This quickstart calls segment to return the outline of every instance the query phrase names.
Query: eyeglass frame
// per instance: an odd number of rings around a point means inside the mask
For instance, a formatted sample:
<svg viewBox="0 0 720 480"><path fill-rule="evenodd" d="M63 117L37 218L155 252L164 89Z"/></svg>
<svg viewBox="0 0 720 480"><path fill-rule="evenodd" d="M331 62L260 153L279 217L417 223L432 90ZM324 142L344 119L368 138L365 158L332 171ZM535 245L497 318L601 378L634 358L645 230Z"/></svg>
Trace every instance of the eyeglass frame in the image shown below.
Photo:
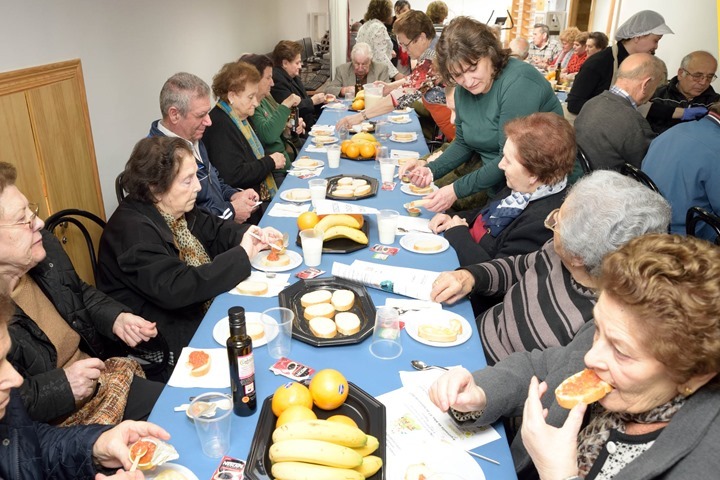
<svg viewBox="0 0 720 480"><path fill-rule="evenodd" d="M705 74L698 72L692 73L685 69L686 68L681 68L682 71L685 72L686 76L690 76L694 81L698 82L704 79L707 83L711 83L718 78L716 74Z"/></svg>
<svg viewBox="0 0 720 480"><path fill-rule="evenodd" d="M555 208L557 209L552 210L547 216L544 221L544 227L554 232L558 232L557 228L559 224L559 222L557 218L557 216L560 210L560 208ZM555 223L551 225L549 222L553 217L555 221Z"/></svg>
<svg viewBox="0 0 720 480"><path fill-rule="evenodd" d="M398 40L398 44L404 48L406 50L408 50L409 46L414 43L416 42L416 41L423 32L422 32L418 34L411 40L406 44L403 43Z"/></svg>
<svg viewBox="0 0 720 480"><path fill-rule="evenodd" d="M38 216L39 210L39 205L35 203L28 203L26 208L31 211L31 215L29 220L24 221L11 224L0 224L0 228L11 227L15 227L22 226L26 225L32 230L34 223Z"/></svg>

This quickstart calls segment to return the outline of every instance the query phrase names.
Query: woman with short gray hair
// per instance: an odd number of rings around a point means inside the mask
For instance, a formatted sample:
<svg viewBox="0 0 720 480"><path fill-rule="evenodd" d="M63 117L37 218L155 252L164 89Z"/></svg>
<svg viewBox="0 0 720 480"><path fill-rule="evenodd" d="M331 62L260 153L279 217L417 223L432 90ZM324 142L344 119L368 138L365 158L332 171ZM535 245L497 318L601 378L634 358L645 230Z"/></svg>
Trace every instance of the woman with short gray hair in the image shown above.
<svg viewBox="0 0 720 480"><path fill-rule="evenodd" d="M664 198L641 184L616 172L600 170L582 178L570 191L562 206L549 214L545 222L546 227L553 231L553 237L539 250L530 254L498 259L442 273L435 282L431 294L434 301L452 303L469 294L476 303L484 297L503 295L502 301L478 316L476 320L488 363L493 364L512 353L568 344L583 324L592 318L592 310L596 300L596 286L602 258L643 233L666 233L670 217L670 206Z"/></svg>

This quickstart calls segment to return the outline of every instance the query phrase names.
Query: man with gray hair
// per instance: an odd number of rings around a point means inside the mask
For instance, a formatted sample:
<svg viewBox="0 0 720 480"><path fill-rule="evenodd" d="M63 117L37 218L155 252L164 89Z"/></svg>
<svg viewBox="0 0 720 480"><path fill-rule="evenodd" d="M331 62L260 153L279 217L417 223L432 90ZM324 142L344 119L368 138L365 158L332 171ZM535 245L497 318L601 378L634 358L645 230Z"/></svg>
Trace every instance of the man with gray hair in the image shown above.
<svg viewBox="0 0 720 480"><path fill-rule="evenodd" d="M517 37L509 42L508 48L512 51L510 55L520 60L525 61L528 57L529 53L530 45L527 39L521 37Z"/></svg>
<svg viewBox="0 0 720 480"><path fill-rule="evenodd" d="M664 63L653 55L646 53L631 54L620 66L615 85L587 102L575 120L577 143L585 153L593 169L608 169L619 170L625 162L639 168L651 142L656 136L647 120L637 109L649 100L665 76Z"/></svg>
<svg viewBox="0 0 720 480"><path fill-rule="evenodd" d="M538 67L544 68L549 64L553 63L561 49L559 44L555 41L549 39L549 26L539 23L534 25L532 36L532 41L530 45L528 62Z"/></svg>
<svg viewBox="0 0 720 480"><path fill-rule="evenodd" d="M650 100L651 106L646 117L654 131L659 134L682 122L700 119L706 115L711 105L720 100L720 96L710 84L716 79L717 61L713 55L705 51L695 51L685 56L682 60L676 76L671 79L666 85L659 87Z"/></svg>
<svg viewBox="0 0 720 480"><path fill-rule="evenodd" d="M338 97L345 95L351 95L355 93L355 85L369 83L376 81L389 82L390 78L387 65L373 61L373 55L371 47L367 43L361 42L357 42L354 46L351 52L351 62L346 63L337 67L333 78L324 89L324 93L334 95Z"/></svg>
<svg viewBox="0 0 720 480"><path fill-rule="evenodd" d="M592 319L596 296L595 290L603 258L636 237L649 233L665 233L670 219L670 206L664 198L638 182L617 172L597 171L580 179L573 187L560 208L552 211L545 221L545 226L553 232L553 237L537 252L484 262L441 274L434 283L431 295L433 301L452 303L469 295L474 304L479 298L502 295L501 302L482 313L476 320L488 363L493 364L513 353L566 345L586 322Z"/></svg>
<svg viewBox="0 0 720 480"><path fill-rule="evenodd" d="M201 140L206 128L212 124L209 115L212 105L210 99L210 87L200 78L190 73L180 72L169 78L162 87L160 95L160 104L162 119L153 122L148 137L159 136L178 137L186 140L193 150L198 169L197 175L201 188L196 201L197 205L222 219L243 223L248 219L256 208L258 196L253 189L239 190L226 185L210 161L207 151Z"/></svg>

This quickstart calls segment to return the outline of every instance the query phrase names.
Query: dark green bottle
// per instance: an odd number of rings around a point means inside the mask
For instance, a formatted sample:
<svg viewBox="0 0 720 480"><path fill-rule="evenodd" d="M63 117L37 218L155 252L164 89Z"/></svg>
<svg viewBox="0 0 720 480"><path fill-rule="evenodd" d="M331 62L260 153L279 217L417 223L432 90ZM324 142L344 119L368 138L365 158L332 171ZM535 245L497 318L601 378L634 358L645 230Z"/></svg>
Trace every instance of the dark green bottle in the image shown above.
<svg viewBox="0 0 720 480"><path fill-rule="evenodd" d="M230 335L226 343L228 355L234 413L239 416L248 416L253 414L257 408L254 362L251 339L246 332L245 309L239 306L229 308L228 312Z"/></svg>

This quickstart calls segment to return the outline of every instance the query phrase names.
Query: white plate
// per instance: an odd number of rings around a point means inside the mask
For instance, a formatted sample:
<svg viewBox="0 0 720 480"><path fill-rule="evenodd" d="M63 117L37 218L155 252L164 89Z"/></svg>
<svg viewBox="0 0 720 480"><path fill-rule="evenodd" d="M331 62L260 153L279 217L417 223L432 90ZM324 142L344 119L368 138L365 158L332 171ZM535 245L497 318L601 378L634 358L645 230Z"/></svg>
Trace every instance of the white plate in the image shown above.
<svg viewBox="0 0 720 480"><path fill-rule="evenodd" d="M431 192L425 193L417 193L413 192L410 188L410 184L408 183L402 183L401 188L400 188L403 193L414 196L423 196L427 195ZM438 190L440 188L433 184L431 184L433 193L434 192Z"/></svg>
<svg viewBox="0 0 720 480"><path fill-rule="evenodd" d="M398 114L407 114L414 110L410 107L406 107L402 109L396 109L391 113Z"/></svg>
<svg viewBox="0 0 720 480"><path fill-rule="evenodd" d="M453 474L464 480L485 480L485 475L477 461L457 445L423 437L425 440L413 439L409 441L404 440L400 454L393 458L393 471L388 471L388 478L404 478L408 465L424 463L430 472L440 474L440 473Z"/></svg>
<svg viewBox="0 0 720 480"><path fill-rule="evenodd" d="M186 467L178 464L168 463L159 466L151 472L144 472L146 480L153 480L157 478L160 474L166 471L173 471L183 475L186 480L199 480L199 478L190 470Z"/></svg>
<svg viewBox="0 0 720 480"><path fill-rule="evenodd" d="M322 135L330 136L334 135L335 127L333 126L319 126L315 125L307 134L311 136Z"/></svg>
<svg viewBox="0 0 720 480"><path fill-rule="evenodd" d="M389 123L398 124L404 124L412 122L409 116L409 115L392 115L388 116L388 118Z"/></svg>
<svg viewBox="0 0 720 480"><path fill-rule="evenodd" d="M289 250L285 252L290 258L290 263L283 266L265 266L262 262L269 254L271 250L266 250L259 253L251 259L251 264L255 269L266 272L282 272L294 269L302 263L302 256L296 252Z"/></svg>
<svg viewBox="0 0 720 480"><path fill-rule="evenodd" d="M414 253L430 255L440 253L448 249L449 247L449 242L444 237L437 235L426 233L411 233L404 236L400 239L400 245L407 250ZM438 240L442 245L440 249L431 252L419 251L414 248L415 243L424 240Z"/></svg>
<svg viewBox="0 0 720 480"><path fill-rule="evenodd" d="M297 188L295 189L291 189L281 192L280 197L283 200L290 202L296 203L300 203L309 202L311 199L309 195L309 189L303 188ZM308 196L306 199L301 200L295 199L291 197L291 192L302 192L307 192Z"/></svg>
<svg viewBox="0 0 720 480"><path fill-rule="evenodd" d="M417 140L417 133L415 132L407 132L413 134L412 138L406 139L397 139L394 132L389 138L391 141L399 143L409 143L413 142Z"/></svg>
<svg viewBox="0 0 720 480"><path fill-rule="evenodd" d="M317 143L324 145L332 144L338 142L338 138L334 136L320 135L318 135L313 137L313 143L315 144L319 144Z"/></svg>
<svg viewBox="0 0 720 480"><path fill-rule="evenodd" d="M315 162L315 164L311 166L301 165L303 164L295 165L301 160L296 160L291 164L294 169L302 170L309 169L316 169L324 166L325 162L321 160L315 159L308 159L310 160L314 162Z"/></svg>
<svg viewBox="0 0 720 480"><path fill-rule="evenodd" d="M325 104L322 108L326 108L334 110L347 110L347 106L342 102L336 101L334 102Z"/></svg>
<svg viewBox="0 0 720 480"><path fill-rule="evenodd" d="M462 317L446 310L433 310L431 311L413 311L405 313L402 318L405 324L405 329L410 337L419 342L428 345L438 347L451 347L465 343L472 335L472 328L469 322ZM451 319L458 319L462 324L462 331L454 342L436 342L428 340L419 336L418 331L419 326L423 324L445 324Z"/></svg>
<svg viewBox="0 0 720 480"><path fill-rule="evenodd" d="M226 316L219 320L214 326L212 334L216 342L225 347L230 332L229 328L228 317ZM262 314L259 312L246 312L246 324L253 323L262 324L261 318ZM277 334L277 330L276 330L268 335L263 336L260 340L252 340L253 349L264 345L268 342L268 337L274 338Z"/></svg>

